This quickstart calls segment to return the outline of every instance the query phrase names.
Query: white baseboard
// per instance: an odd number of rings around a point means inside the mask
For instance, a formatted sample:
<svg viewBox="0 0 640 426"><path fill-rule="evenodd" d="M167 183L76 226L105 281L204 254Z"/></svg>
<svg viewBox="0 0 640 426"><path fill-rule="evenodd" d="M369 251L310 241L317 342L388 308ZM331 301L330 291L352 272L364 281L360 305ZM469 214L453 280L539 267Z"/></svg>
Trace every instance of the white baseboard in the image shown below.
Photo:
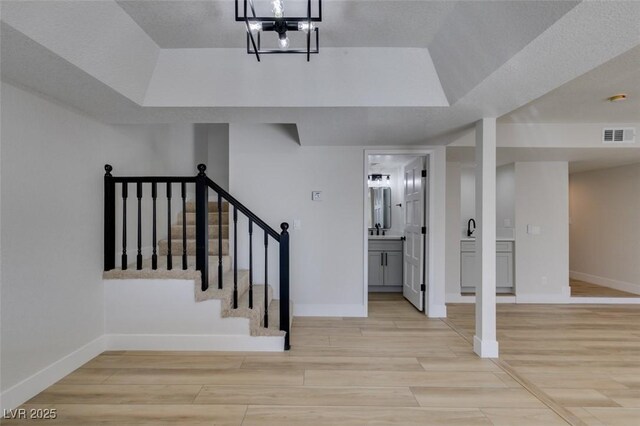
<svg viewBox="0 0 640 426"><path fill-rule="evenodd" d="M499 346L497 340L485 340L481 339L477 336L474 336L473 342L474 352L482 358L498 358L499 354Z"/></svg>
<svg viewBox="0 0 640 426"><path fill-rule="evenodd" d="M640 295L640 284L633 283L621 281L616 280L575 271L570 271L570 278L583 281L590 283L599 285L618 290L632 293Z"/></svg>
<svg viewBox="0 0 640 426"><path fill-rule="evenodd" d="M367 317L365 305L353 304L307 304L295 303L293 316L301 316L336 317Z"/></svg>
<svg viewBox="0 0 640 426"><path fill-rule="evenodd" d="M447 316L447 310L446 305L437 305L433 304L435 305L429 305L428 308L427 316L430 318L446 318Z"/></svg>
<svg viewBox="0 0 640 426"><path fill-rule="evenodd" d="M571 297L569 303L574 304L582 304L615 305L621 304L636 305L640 304L640 296L638 297Z"/></svg>
<svg viewBox="0 0 640 426"><path fill-rule="evenodd" d="M516 303L521 304L566 304L570 303L570 298L567 293L563 288L562 294L537 294L515 295Z"/></svg>
<svg viewBox="0 0 640 426"><path fill-rule="evenodd" d="M445 298L447 303L475 303L476 299L476 296L463 296L460 294L447 294ZM496 303L500 303L511 304L516 303L516 296L504 296L496 295Z"/></svg>
<svg viewBox="0 0 640 426"><path fill-rule="evenodd" d="M0 411L14 409L72 372L87 362L106 350L104 335L96 339L58 360L24 380L3 392L1 397L2 405Z"/></svg>
<svg viewBox="0 0 640 426"><path fill-rule="evenodd" d="M140 334L106 334L105 338L106 346L109 350L138 350L161 351L251 351L282 352L284 347L284 337L276 336L221 335L174 335Z"/></svg>

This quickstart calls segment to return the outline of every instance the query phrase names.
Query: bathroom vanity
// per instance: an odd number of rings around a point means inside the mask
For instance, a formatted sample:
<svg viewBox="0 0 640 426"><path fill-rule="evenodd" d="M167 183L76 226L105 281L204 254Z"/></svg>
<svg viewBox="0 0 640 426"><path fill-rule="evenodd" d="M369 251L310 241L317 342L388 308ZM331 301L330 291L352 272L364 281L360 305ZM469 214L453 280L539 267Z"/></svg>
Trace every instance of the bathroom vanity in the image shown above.
<svg viewBox="0 0 640 426"><path fill-rule="evenodd" d="M370 236L368 242L368 286L370 292L387 292L402 291L403 279L403 242L400 237L384 236Z"/></svg>
<svg viewBox="0 0 640 426"><path fill-rule="evenodd" d="M514 263L515 241L512 239L498 239L496 242L496 293L501 294L514 294L515 288L514 275ZM479 281L476 268L476 242L474 238L461 239L460 246L461 254L460 258L461 264L461 293L470 293L475 294L476 290L476 286Z"/></svg>

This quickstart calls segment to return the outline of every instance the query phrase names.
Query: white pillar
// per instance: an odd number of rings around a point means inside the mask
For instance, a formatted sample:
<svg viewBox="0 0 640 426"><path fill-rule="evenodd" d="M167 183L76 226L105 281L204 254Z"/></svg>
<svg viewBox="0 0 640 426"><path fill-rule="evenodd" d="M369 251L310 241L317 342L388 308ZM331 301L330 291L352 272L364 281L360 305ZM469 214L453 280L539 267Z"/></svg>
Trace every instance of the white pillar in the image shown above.
<svg viewBox="0 0 640 426"><path fill-rule="evenodd" d="M481 278L476 290L476 333L474 337L474 352L483 358L498 358L498 343L496 339L496 118L483 118L476 123L476 216L477 228L475 232L476 236L476 260L477 276Z"/></svg>

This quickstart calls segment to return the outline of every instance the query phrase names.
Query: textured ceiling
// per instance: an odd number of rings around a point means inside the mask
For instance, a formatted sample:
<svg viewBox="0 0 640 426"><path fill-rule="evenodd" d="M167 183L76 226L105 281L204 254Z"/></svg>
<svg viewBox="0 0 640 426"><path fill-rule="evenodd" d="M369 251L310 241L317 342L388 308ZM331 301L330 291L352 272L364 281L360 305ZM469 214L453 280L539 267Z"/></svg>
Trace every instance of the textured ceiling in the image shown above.
<svg viewBox="0 0 640 426"><path fill-rule="evenodd" d="M323 8L323 21L319 24L322 47L427 47L448 15L455 7L455 2L451 1L325 1ZM161 48L195 48L246 47L245 28L243 23L235 21L234 2L230 0L218 1L145 1L134 0L117 2ZM285 2L285 12L293 11L295 3L290 0Z"/></svg>
<svg viewBox="0 0 640 426"><path fill-rule="evenodd" d="M383 42L403 43L422 38L432 52L442 34L460 32L466 27L469 35L450 48L457 53L455 62L445 55L435 64L441 82L456 101L449 106L418 106L405 104L383 107L373 105L312 107L313 103L295 107L274 107L266 102L255 102L266 106L220 107L204 103L199 105L186 99L179 104L143 105L157 93L129 77L133 75L142 76L139 54L126 54L128 36L135 37L139 46L147 38L154 46L149 53L164 45L161 37L194 48L196 40L211 40L203 31L202 25L212 25L209 19L201 19L211 6L227 7L229 2L135 2L119 4L109 1L69 2L2 2L2 79L41 94L110 123L297 123L301 145L379 145L444 144L454 139L457 132L482 117L499 117L521 107L631 49L640 44L640 2L583 2L575 6L573 2L536 2L520 8L529 12L517 15L508 3L482 2L488 9L477 8L478 2L467 3L390 1L326 2L325 19L330 8L342 4L356 9L368 5L368 10L385 10L376 20L395 14L388 31L372 30L373 17L339 37L347 44L359 43L349 37L366 34L361 40L376 46ZM267 68L245 54L246 61L225 76L232 88ZM143 5L148 8L173 6L186 13L171 12L157 19L151 11L143 15L153 23L167 21L155 34L130 10ZM87 22L96 22L103 14L95 13L83 21L83 14L92 14L92 4L101 4L95 11L108 10L111 21L97 29ZM609 70L611 80L637 65L631 60ZM371 90L384 94L388 80L371 78ZM491 19L507 19L515 20L491 35ZM418 73L403 84L419 87L425 84L425 76ZM144 102L121 88L132 80L137 93L144 93ZM352 12L346 10L335 19L341 32ZM336 58L331 78L340 79L343 62ZM479 11L478 19L450 19L468 14L473 10ZM273 81L285 94L290 88L283 79ZM363 67L362 73L375 77L377 68ZM486 13L497 5L505 6L505 13ZM402 25L417 17L426 25ZM458 55L470 46L477 46L474 54ZM430 12L412 12L412 7L426 7ZM371 53L385 59L384 48ZM448 74L469 72L468 79ZM219 24L235 27L237 23L232 20ZM560 121L567 112L565 108L556 115ZM151 80L160 74L157 63ZM184 33L172 35L170 26ZM254 91L256 97L265 96L262 91ZM326 89L331 90L336 85L325 83ZM315 61L308 64L298 57L311 70ZM280 57L274 55L268 59L276 62ZM167 83L154 90L172 87ZM486 36L493 42L487 43L481 39ZM105 65L112 68L105 76ZM458 60L461 66L451 68ZM179 62L171 64L179 70Z"/></svg>
<svg viewBox="0 0 640 426"><path fill-rule="evenodd" d="M581 122L626 123L640 122L640 45L554 90L526 105L506 115L500 121L507 122ZM625 102L610 102L606 98L618 93L625 93L629 96Z"/></svg>

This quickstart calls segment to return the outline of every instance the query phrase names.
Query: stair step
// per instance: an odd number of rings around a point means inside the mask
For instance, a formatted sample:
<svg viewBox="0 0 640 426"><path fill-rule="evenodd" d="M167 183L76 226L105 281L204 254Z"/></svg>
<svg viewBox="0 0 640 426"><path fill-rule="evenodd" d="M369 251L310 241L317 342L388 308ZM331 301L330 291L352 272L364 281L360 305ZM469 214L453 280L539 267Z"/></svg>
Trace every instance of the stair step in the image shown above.
<svg viewBox="0 0 640 426"><path fill-rule="evenodd" d="M270 302L269 308L269 329L279 330L280 320L279 313L280 305L280 299L275 299ZM290 299L289 306L290 320L289 329L291 330L292 325L293 321L293 303Z"/></svg>
<svg viewBox="0 0 640 426"><path fill-rule="evenodd" d="M218 225L218 212L213 213L211 211L208 215L208 225ZM186 212L186 221L187 225L195 225L196 215L194 212ZM229 212L222 212L222 225L229 225ZM182 223L182 213L178 213L177 223L181 225Z"/></svg>
<svg viewBox="0 0 640 426"><path fill-rule="evenodd" d="M171 246L172 255L181 255L183 250L182 238L176 240L172 239ZM187 239L187 255L196 256L196 239ZM218 255L218 239L209 239L209 246L208 255ZM168 240L161 240L159 243L159 255L166 255L169 247ZM229 255L229 239L222 239L222 255Z"/></svg>
<svg viewBox="0 0 640 426"><path fill-rule="evenodd" d="M208 208L209 212L217 212L218 210L218 203L215 201L209 201L208 204ZM196 211L195 202L196 201L191 201L186 203L186 212L194 212ZM229 210L229 203L225 201L223 201L222 206L223 212L228 212Z"/></svg>
<svg viewBox="0 0 640 426"><path fill-rule="evenodd" d="M182 270L182 255L172 255L172 270L167 270L167 255L158 255L157 264L157 270L152 270L152 263L151 258L143 258L143 270L136 270L135 256L130 256L129 260L134 259L127 266L127 270L122 270L119 262L115 270L105 272L105 278L160 278L173 279L180 278L183 272L195 272L196 256L187 256L187 270ZM217 278L218 262L218 257L209 256L209 274L215 273ZM231 270L232 262L230 256L223 256L222 261L223 269L223 273L227 273ZM140 275L146 275L152 274L154 276L143 277Z"/></svg>
<svg viewBox="0 0 640 426"><path fill-rule="evenodd" d="M171 231L172 239L182 239L182 234L183 232L182 225L173 225ZM195 239L196 235L196 225L186 225L186 233L188 239ZM219 234L219 230L217 225L209 225L208 227L209 237L217 239ZM228 238L229 234L229 225L222 225L222 234L223 238Z"/></svg>

